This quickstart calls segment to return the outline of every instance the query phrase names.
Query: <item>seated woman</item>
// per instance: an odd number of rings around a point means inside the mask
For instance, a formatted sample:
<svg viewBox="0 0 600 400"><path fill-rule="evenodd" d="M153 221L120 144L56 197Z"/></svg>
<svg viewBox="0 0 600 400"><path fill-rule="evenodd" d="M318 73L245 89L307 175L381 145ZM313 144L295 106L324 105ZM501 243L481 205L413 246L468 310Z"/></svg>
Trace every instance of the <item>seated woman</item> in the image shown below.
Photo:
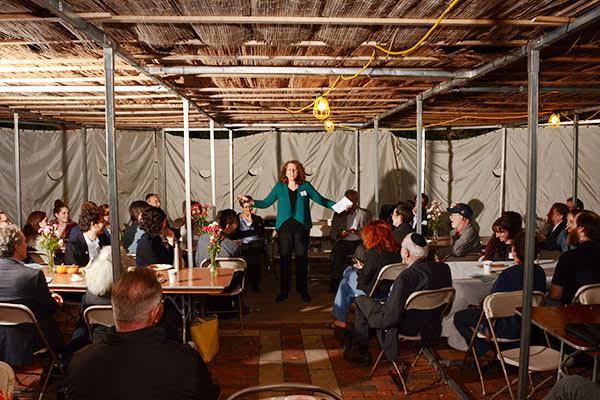
<svg viewBox="0 0 600 400"><path fill-rule="evenodd" d="M186 203L184 200L182 206L183 213L183 217L178 219L173 222L173 227L179 227L181 246L182 250L187 248L187 229L185 220L186 214ZM191 225L193 232L192 238L192 242L197 242L197 241L201 235L201 228L198 224L196 220L192 217L191 221ZM193 214L195 208L201 206L199 202L191 199L191 209Z"/></svg>
<svg viewBox="0 0 600 400"><path fill-rule="evenodd" d="M393 210L391 215L392 233L397 244L400 246L405 236L409 233L413 232L412 221L413 216L412 209L409 205L404 203L399 203Z"/></svg>
<svg viewBox="0 0 600 400"><path fill-rule="evenodd" d="M514 237L521 231L522 221L520 214L512 211L505 211L500 218L499 218L493 223L492 227L494 234L487 244L481 260L498 261L507 261L513 259L511 250Z"/></svg>
<svg viewBox="0 0 600 400"><path fill-rule="evenodd" d="M74 264L83 267L98 256L102 247L110 245L110 241L102 234L104 230L104 222L103 213L99 207L91 202L87 202L82 205L78 225L81 232L66 244L64 263L69 264Z"/></svg>
<svg viewBox="0 0 600 400"><path fill-rule="evenodd" d="M331 325L346 328L347 314L351 303L354 298L363 295L368 296L374 285L381 269L389 264L402 262L398 244L395 240L390 225L380 220L376 220L366 225L361 235L366 252L364 262L364 266L357 265L348 267L344 272L342 280L338 288L333 307L333 315L335 319ZM386 292L386 288L382 287L380 291L382 294Z"/></svg>
<svg viewBox="0 0 600 400"><path fill-rule="evenodd" d="M263 219L253 213L252 199L250 197L247 201L241 200L239 202L244 212L238 214L239 224L237 230L231 238L241 240L241 251L242 257L247 261L247 279L253 291L257 292L261 291L259 285L261 276L261 272L264 261L265 249L264 233L265 231Z"/></svg>
<svg viewBox="0 0 600 400"><path fill-rule="evenodd" d="M57 226L59 234L62 239L69 239L71 229L78 225L70 219L70 215L68 206L58 198L54 203L53 213L55 218L48 223Z"/></svg>
<svg viewBox="0 0 600 400"><path fill-rule="evenodd" d="M225 237L221 244L221 250L217 256L218 257L239 257L241 254L241 247L238 242L231 240L231 238L237 230L239 222L238 220L237 213L231 209L220 210L217 216L217 220L222 231ZM210 258L208 251L208 247L210 240L209 235L201 235L197 242L195 258L195 263L198 267L204 259Z"/></svg>
<svg viewBox="0 0 600 400"><path fill-rule="evenodd" d="M39 231L43 228L48 225L48 220L45 212L41 211L33 211L28 217L25 225L23 226L22 231L25 237L28 251L34 251L39 253L43 253L43 249L40 245L39 241L40 239L40 235ZM47 257L43 256L42 255L42 259L47 263Z"/></svg>
<svg viewBox="0 0 600 400"><path fill-rule="evenodd" d="M168 227L167 217L164 211L158 207L150 206L142 213L140 226L144 233L138 242L136 253L136 267L145 267L152 264L173 264L174 256L174 234ZM162 241L165 236L166 242Z"/></svg>
<svg viewBox="0 0 600 400"><path fill-rule="evenodd" d="M130 220L124 231L122 246L126 249L128 254L135 254L137 249L138 242L144 232L140 227L141 218L143 211L149 207L148 203L144 201L138 200L133 202L129 205L128 212L129 210Z"/></svg>

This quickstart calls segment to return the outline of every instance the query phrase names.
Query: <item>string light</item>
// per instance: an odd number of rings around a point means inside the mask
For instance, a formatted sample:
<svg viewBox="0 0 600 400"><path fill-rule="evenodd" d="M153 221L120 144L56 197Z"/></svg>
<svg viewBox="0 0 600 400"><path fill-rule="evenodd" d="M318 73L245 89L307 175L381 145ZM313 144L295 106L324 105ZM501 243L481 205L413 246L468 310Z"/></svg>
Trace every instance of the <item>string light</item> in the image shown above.
<svg viewBox="0 0 600 400"><path fill-rule="evenodd" d="M560 115L557 113L552 113L548 120L548 124L550 128L559 128L560 126Z"/></svg>
<svg viewBox="0 0 600 400"><path fill-rule="evenodd" d="M327 119L324 123L324 128L327 133L332 133L335 129L335 125L333 121L329 119Z"/></svg>
<svg viewBox="0 0 600 400"><path fill-rule="evenodd" d="M313 112L313 116L319 120L326 120L330 115L330 109L328 101L325 97L320 96L314 101Z"/></svg>

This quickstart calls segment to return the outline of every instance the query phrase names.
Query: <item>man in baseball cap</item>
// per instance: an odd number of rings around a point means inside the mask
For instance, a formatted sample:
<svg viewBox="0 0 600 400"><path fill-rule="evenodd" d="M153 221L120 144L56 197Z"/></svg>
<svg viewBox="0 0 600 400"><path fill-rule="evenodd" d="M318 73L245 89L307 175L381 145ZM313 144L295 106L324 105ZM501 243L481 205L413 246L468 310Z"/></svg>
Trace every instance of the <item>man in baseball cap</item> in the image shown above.
<svg viewBox="0 0 600 400"><path fill-rule="evenodd" d="M447 209L452 228L451 235L454 241L452 249L437 254L446 258L450 256L455 257L464 257L470 253L479 253L481 248L480 238L477 230L472 223L473 211L469 205L462 203L456 203Z"/></svg>

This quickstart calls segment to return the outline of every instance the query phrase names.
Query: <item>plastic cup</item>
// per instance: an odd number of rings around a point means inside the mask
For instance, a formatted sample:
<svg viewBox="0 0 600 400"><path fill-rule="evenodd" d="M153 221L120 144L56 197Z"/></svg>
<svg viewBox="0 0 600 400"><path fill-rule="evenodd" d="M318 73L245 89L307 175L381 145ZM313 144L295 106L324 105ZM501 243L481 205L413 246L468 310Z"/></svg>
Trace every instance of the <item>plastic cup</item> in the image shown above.
<svg viewBox="0 0 600 400"><path fill-rule="evenodd" d="M483 264L483 273L486 275L490 275L492 270L492 261L484 261Z"/></svg>
<svg viewBox="0 0 600 400"><path fill-rule="evenodd" d="M177 270L173 269L169 269L168 272L168 277L169 283L170 285L174 285L177 281Z"/></svg>

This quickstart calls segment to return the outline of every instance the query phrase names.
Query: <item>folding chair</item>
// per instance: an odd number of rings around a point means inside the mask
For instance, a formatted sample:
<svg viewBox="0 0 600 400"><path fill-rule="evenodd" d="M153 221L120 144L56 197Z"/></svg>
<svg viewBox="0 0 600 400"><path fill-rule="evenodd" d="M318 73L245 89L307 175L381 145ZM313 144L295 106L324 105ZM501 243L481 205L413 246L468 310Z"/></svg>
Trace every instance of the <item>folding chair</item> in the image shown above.
<svg viewBox="0 0 600 400"><path fill-rule="evenodd" d="M514 291L512 292L499 292L488 295L483 302L483 309L477 325L472 336L467 353L471 350L474 356L482 387L482 394L486 394L484 381L480 364L473 346L476 337L486 339L480 332L480 326L485 318L487 328L491 335L497 357L500 363L507 384L489 398L492 399L507 389L512 400L514 400L514 395L511 387L518 379L510 381L506 369L506 364L519 367L520 347L502 351L500 347L500 343L520 342L520 339L497 338L494 328L494 321L499 318L511 317L516 315L516 308L522 305L523 291ZM534 386L531 376L532 372L540 372L558 370L560 363L560 353L549 346L549 342L546 335L547 346L530 346L529 374L533 395L534 391L553 377L548 377L538 385ZM538 306L544 303L545 297L544 293L535 291L532 295L532 306Z"/></svg>
<svg viewBox="0 0 600 400"><path fill-rule="evenodd" d="M0 393L7 399L12 399L14 394L15 386L15 376L14 372L12 368L9 364L0 361Z"/></svg>
<svg viewBox="0 0 600 400"><path fill-rule="evenodd" d="M252 394L270 392L287 392L290 397L297 397L288 392L310 392L321 394L326 396L326 398L330 398L334 400L343 400L340 394L328 389L312 385L300 383L284 383L280 384L264 385L255 386L243 389L229 396L226 400L238 400L248 395ZM324 399L320 395L318 399ZM312 399L317 399L316 396ZM305 399L305 396L301 397ZM306 396L307 398L311 397Z"/></svg>
<svg viewBox="0 0 600 400"><path fill-rule="evenodd" d="M592 284L583 286L579 288L575 295L573 301L573 305L578 303L586 305L593 304L600 304L600 283L598 284Z"/></svg>
<svg viewBox="0 0 600 400"><path fill-rule="evenodd" d="M407 265L403 263L393 263L385 266L380 270L374 285L369 294L369 297L373 297L381 283L383 281L387 280L394 281L397 277L403 270L407 268Z"/></svg>
<svg viewBox="0 0 600 400"><path fill-rule="evenodd" d="M440 325L442 320L451 310L455 295L455 289L451 287L441 288L441 289L417 291L411 294L407 300L404 309L407 311L424 311L442 308L442 312L440 315ZM408 381L408 373L405 379L398 366L395 360L391 361L399 377L405 394L409 394L405 383ZM413 336L408 336L399 334L397 338L401 341L418 341L422 340L421 335ZM375 371L384 353L382 349L369 375L371 377ZM417 355L411 364L410 368L414 367L420 356L424 353L425 347L422 345ZM444 379L443 373L440 371L442 379Z"/></svg>
<svg viewBox="0 0 600 400"><path fill-rule="evenodd" d="M54 368L58 369L63 378L65 374L62 364L57 355L50 346L33 312L26 305L7 303L0 303L0 326L14 326L22 324L30 324L34 325L37 332L45 345L44 350L51 356L51 362L49 370L46 376L39 396L39 400L43 398L46 389Z"/></svg>
<svg viewBox="0 0 600 400"><path fill-rule="evenodd" d="M231 292L215 294L209 296L222 297L233 297L238 296L240 325L240 329L243 330L243 295L245 287L245 271L247 266L246 261L242 258L235 258L217 257L216 261L219 268L226 268L233 269L233 272L241 271L243 274L242 283ZM200 264L200 268L208 268L210 265L210 259L203 259ZM229 312L228 310L223 312Z"/></svg>
<svg viewBox="0 0 600 400"><path fill-rule="evenodd" d="M113 313L113 309L111 305L97 305L86 308L83 315L87 327L90 340L92 340L93 327L96 325L104 326L109 328L115 325L114 317Z"/></svg>

